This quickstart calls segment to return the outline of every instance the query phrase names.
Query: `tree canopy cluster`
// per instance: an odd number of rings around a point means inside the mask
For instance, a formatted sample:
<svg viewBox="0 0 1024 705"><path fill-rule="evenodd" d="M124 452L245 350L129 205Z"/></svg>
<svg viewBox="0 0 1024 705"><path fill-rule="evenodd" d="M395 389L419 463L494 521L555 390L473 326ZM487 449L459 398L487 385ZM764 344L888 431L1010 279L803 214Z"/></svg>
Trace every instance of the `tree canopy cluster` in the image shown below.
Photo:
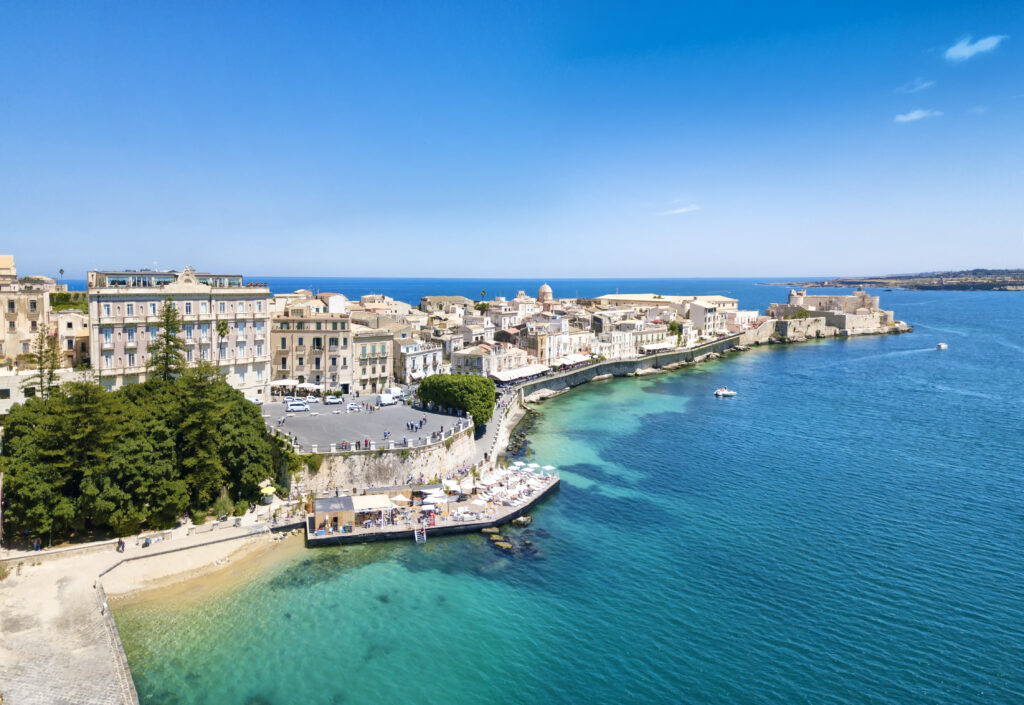
<svg viewBox="0 0 1024 705"><path fill-rule="evenodd" d="M166 381L156 376L140 384L127 385L112 393L93 382L70 382L50 390L47 398L36 397L14 407L7 416L1 469L4 473L5 523L15 529L58 536L76 529L110 530L121 536L144 528L170 528L187 509L202 516L216 501L256 500L261 480L275 475L283 453L267 434L260 411L224 381L212 365L202 364Z"/></svg>
<svg viewBox="0 0 1024 705"><path fill-rule="evenodd" d="M452 407L462 409L471 414L476 425L482 426L489 422L492 416L496 398L494 381L488 378L474 375L461 375L439 374L426 377L420 384L417 394L422 401L431 402L444 407Z"/></svg>

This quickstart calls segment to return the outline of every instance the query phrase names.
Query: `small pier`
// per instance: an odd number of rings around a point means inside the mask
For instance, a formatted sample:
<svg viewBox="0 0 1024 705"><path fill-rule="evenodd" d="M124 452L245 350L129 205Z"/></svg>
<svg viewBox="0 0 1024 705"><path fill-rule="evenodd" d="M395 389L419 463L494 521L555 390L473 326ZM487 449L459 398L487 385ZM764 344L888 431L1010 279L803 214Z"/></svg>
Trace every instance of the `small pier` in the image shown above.
<svg viewBox="0 0 1024 705"><path fill-rule="evenodd" d="M464 496L463 500L435 504L420 500L420 504L405 506L406 496L402 493L393 498L384 494L353 497L333 497L314 500L315 512L306 516L306 547L361 543L386 540L403 540L424 543L428 538L465 533L476 533L485 528L502 526L530 511L560 488L560 478L555 475L541 476L529 472L511 471L485 489Z"/></svg>

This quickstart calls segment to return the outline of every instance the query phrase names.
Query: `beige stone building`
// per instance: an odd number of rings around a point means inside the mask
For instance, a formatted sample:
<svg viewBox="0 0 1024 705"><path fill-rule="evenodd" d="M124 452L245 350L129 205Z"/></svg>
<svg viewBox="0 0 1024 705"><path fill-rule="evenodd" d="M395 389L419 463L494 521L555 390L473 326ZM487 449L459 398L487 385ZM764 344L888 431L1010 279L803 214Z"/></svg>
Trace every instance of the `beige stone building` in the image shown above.
<svg viewBox="0 0 1024 705"><path fill-rule="evenodd" d="M352 325L354 367L353 376L354 389L362 393L376 393L389 386L394 382L393 369L394 360L393 349L394 334L388 329L375 329L359 325Z"/></svg>
<svg viewBox="0 0 1024 705"><path fill-rule="evenodd" d="M273 380L293 380L298 383L316 384L324 391L350 392L353 383L352 326L348 313L329 313L327 303L318 298L287 295L285 300L275 303L276 313L272 320L271 337Z"/></svg>
<svg viewBox="0 0 1024 705"><path fill-rule="evenodd" d="M51 334L52 329L49 293L57 289L53 280L45 277L34 277L18 279L14 259L12 255L0 255L0 342L0 367L24 369L31 365L28 356L32 354L33 344L40 331Z"/></svg>
<svg viewBox="0 0 1024 705"><path fill-rule="evenodd" d="M59 349L64 367L74 367L88 366L90 360L89 351L89 339L90 333L89 318L87 314L77 310L54 311L52 317L55 321L55 326Z"/></svg>
<svg viewBox="0 0 1024 705"><path fill-rule="evenodd" d="M483 343L460 350L452 354L452 372L458 374L468 374L482 376L490 376L495 373L515 369L525 366L528 361L528 356L525 350L506 343Z"/></svg>

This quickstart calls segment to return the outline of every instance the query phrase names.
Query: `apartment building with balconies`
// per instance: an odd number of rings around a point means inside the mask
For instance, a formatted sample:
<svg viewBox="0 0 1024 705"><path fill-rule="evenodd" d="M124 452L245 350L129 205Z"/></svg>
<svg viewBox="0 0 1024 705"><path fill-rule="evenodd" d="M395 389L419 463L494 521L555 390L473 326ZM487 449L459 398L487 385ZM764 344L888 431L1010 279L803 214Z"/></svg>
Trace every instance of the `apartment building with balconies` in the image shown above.
<svg viewBox="0 0 1024 705"><path fill-rule="evenodd" d="M276 301L271 334L273 380L293 380L297 383L317 384L325 391L347 393L352 389L354 364L352 349L352 325L348 314L330 312L328 303L316 297L298 297L288 294L285 306Z"/></svg>
<svg viewBox="0 0 1024 705"><path fill-rule="evenodd" d="M162 307L169 302L181 316L187 364L209 361L218 366L229 384L249 396L265 397L269 391L270 373L270 296L268 287L245 284L241 275L197 273L189 266L182 271L127 270L123 271L92 271L88 273L89 347L90 362L99 382L109 389L145 380L148 360L148 344L158 334Z"/></svg>
<svg viewBox="0 0 1024 705"><path fill-rule="evenodd" d="M391 385L393 381L393 349L394 333L389 329L375 329L360 325L353 325L353 354L355 358L353 380L355 390L362 392L375 393Z"/></svg>

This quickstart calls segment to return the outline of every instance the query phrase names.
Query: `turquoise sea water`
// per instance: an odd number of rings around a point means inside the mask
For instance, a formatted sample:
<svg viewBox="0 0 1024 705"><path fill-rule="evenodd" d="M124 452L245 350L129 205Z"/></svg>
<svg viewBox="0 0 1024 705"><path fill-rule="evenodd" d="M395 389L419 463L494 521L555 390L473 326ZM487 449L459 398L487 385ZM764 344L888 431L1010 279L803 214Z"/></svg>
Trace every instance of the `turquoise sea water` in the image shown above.
<svg viewBox="0 0 1024 705"><path fill-rule="evenodd" d="M255 576L237 591L204 602L115 605L115 614L143 704L478 703L1024 703L1024 340L1024 293L891 292L882 301L917 328L913 334L762 348L690 370L656 377L593 383L546 403L530 439L534 459L560 467L564 487L535 513L534 526L516 533L537 545L537 556L503 557L479 536L316 550ZM715 399L710 392L724 383L740 391L735 399Z"/></svg>

